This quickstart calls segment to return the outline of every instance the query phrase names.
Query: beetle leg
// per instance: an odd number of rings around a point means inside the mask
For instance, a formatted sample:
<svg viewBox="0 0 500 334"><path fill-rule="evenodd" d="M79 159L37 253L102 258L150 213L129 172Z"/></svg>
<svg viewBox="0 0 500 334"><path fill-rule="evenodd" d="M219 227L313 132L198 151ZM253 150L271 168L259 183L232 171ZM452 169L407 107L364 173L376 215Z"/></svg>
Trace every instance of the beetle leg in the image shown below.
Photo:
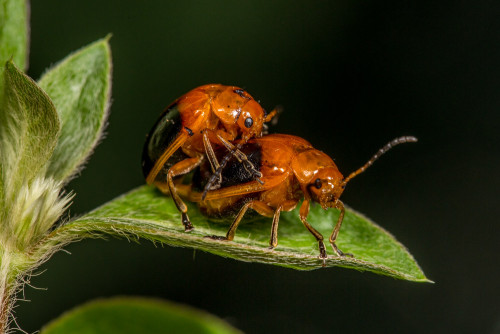
<svg viewBox="0 0 500 334"><path fill-rule="evenodd" d="M335 208L339 209L340 211L339 217L337 222L335 226L329 239L333 249L338 256L346 256L353 257L353 255L349 253L344 253L339 249L335 243L336 240L341 227L345 212L344 206L342 202L338 199Z"/></svg>
<svg viewBox="0 0 500 334"><path fill-rule="evenodd" d="M222 174L217 172L220 168L220 166L211 144L209 140L208 133L209 132L205 131L203 133L203 139L204 149L211 166L212 172L215 177L218 177L217 183L215 184L215 189L219 188L222 182ZM211 186L210 188L214 188L214 187Z"/></svg>
<svg viewBox="0 0 500 334"><path fill-rule="evenodd" d="M206 130L203 133L202 139L203 138L204 149L211 166L212 172L213 173L219 168L219 164L215 154L212 146L209 140L208 134Z"/></svg>
<svg viewBox="0 0 500 334"><path fill-rule="evenodd" d="M232 223L225 237L217 236L209 236L209 238L220 240L232 241L234 238L237 229L243 217L248 209L251 208L258 212L260 214L264 216L268 216L269 217L274 215L276 219L276 214L274 210L264 202L255 200L245 203L238 213L236 217ZM279 212L277 218L279 221ZM273 227L274 225L274 218L273 220ZM277 221L276 223L276 230L277 228ZM277 246L277 240L276 243Z"/></svg>
<svg viewBox="0 0 500 334"><path fill-rule="evenodd" d="M318 242L319 250L320 254L319 258L323 260L323 266L327 265L326 264L326 260L327 256L322 234L312 227L307 220L308 212L309 214L310 203L308 198L305 198L300 208L299 215L301 220L303 224L308 230L316 239Z"/></svg>
<svg viewBox="0 0 500 334"><path fill-rule="evenodd" d="M204 188L201 198L203 200L206 198L208 191L212 190L216 190L220 188L222 181L222 179L221 174L223 169L226 165L227 163L233 156L232 152L226 154L221 161L219 168L214 172L208 180ZM242 146L239 143L237 147L238 147ZM216 181L220 181L217 184Z"/></svg>
<svg viewBox="0 0 500 334"><path fill-rule="evenodd" d="M245 203L238 213L231 225L225 237L219 236L209 236L207 237L217 240L233 241L235 233L238 226L241 220L249 207L253 202L252 201L250 202Z"/></svg>
<svg viewBox="0 0 500 334"><path fill-rule="evenodd" d="M245 154L240 151L240 149L243 143L241 142L235 146L228 142L224 138L217 134L217 136L230 152L224 156L220 163L219 167L212 175L209 179L204 188L201 199L205 201L208 191L213 190L219 189L222 181L222 177L221 174L223 169L226 165L229 160L234 156L238 157L238 152L247 164L251 167L252 171L248 170L247 165L243 164L246 170L249 171L256 181L262 185L265 183L258 178L262 177L262 173L256 170L252 163L248 160ZM217 180L220 183L216 183ZM238 160L241 162L243 160Z"/></svg>
<svg viewBox="0 0 500 334"><path fill-rule="evenodd" d="M152 169L146 179L146 183L150 184L154 183L156 177L172 154L184 143L189 136L189 134L183 129L176 138L162 154L155 163Z"/></svg>
<svg viewBox="0 0 500 334"><path fill-rule="evenodd" d="M271 231L270 248L271 249L275 248L278 244L278 237L277 239L278 232L278 225L281 211L289 211L293 210L296 206L298 202L297 200L288 200L284 202L276 209L274 213ZM265 215L264 214L257 210L257 211L263 215Z"/></svg>
<svg viewBox="0 0 500 334"><path fill-rule="evenodd" d="M271 230L270 246L269 249L274 249L278 244L278 240L277 236L278 230L278 226L280 215L281 209L282 211L282 206L280 205L276 210L274 213Z"/></svg>
<svg viewBox="0 0 500 334"><path fill-rule="evenodd" d="M182 222L185 228L185 231L189 231L193 229L193 226L190 221L187 214L187 206L178 195L174 185L173 178L177 176L187 174L195 168L200 165L203 160L203 156L197 156L199 157L189 158L181 161L176 164L170 168L167 174L167 181L168 187L177 209L181 212Z"/></svg>
<svg viewBox="0 0 500 334"><path fill-rule="evenodd" d="M218 134L217 133L217 137L219 140L231 153L240 163L242 163L246 170L250 172L255 179L262 184L263 184L261 180L258 178L262 177L262 173L256 169L254 165L248 160L246 155L242 152L239 150L239 146L235 146Z"/></svg>

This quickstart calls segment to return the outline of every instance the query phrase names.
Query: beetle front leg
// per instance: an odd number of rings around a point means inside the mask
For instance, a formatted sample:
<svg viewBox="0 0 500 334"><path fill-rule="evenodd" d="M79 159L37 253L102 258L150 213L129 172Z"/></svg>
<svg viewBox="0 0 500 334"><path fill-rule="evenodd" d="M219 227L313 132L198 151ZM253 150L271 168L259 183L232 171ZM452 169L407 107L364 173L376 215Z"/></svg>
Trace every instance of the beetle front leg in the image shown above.
<svg viewBox="0 0 500 334"><path fill-rule="evenodd" d="M308 212L309 214L310 203L308 198L305 198L300 208L299 213L300 218L303 224L308 230L316 239L318 241L318 245L320 254L319 258L323 260L323 266L327 265L326 264L326 260L327 256L322 234L312 227L307 220Z"/></svg>
<svg viewBox="0 0 500 334"><path fill-rule="evenodd" d="M245 154L240 151L240 149L244 142L241 142L235 146L228 142L223 138L217 134L217 136L222 143L231 151L226 154L220 162L219 166L209 179L206 184L203 191L201 199L205 200L208 192L210 191L219 189L222 181L222 177L221 174L223 169L227 164L230 159L234 156L241 162L244 162L243 165L247 171L251 173L254 179L262 185L265 184L259 179L262 175L261 171L256 170L252 163L248 160ZM244 163L247 163L250 167L251 171L249 171L249 167Z"/></svg>
<svg viewBox="0 0 500 334"><path fill-rule="evenodd" d="M213 173L218 169L220 165L219 164L216 156L210 141L207 131L203 131L203 137L202 135L203 141L204 149L209 162Z"/></svg>
<svg viewBox="0 0 500 334"><path fill-rule="evenodd" d="M247 157L244 153L240 151L241 144L237 146L235 146L231 143L218 134L217 133L217 137L222 144L229 150L231 155L232 155L241 163L243 163L243 165L248 172L251 173L255 180L262 184L264 183L259 178L262 177L262 173L256 169L254 165L249 161Z"/></svg>
<svg viewBox="0 0 500 334"><path fill-rule="evenodd" d="M193 226L191 223L187 214L187 206L182 200L177 193L173 180L174 177L186 174L190 172L194 169L200 165L203 160L203 156L198 157L185 159L179 162L170 168L167 174L167 182L170 193L178 210L181 212L181 219L186 232L193 230Z"/></svg>
<svg viewBox="0 0 500 334"><path fill-rule="evenodd" d="M339 233L343 220L345 212L345 211L343 203L339 200L338 199L335 208L336 208L340 210L340 212L338 220L335 226L329 239L330 243L331 244L333 249L337 255L342 257L345 256L353 257L353 255L349 253L345 253L340 250L337 246L335 242Z"/></svg>

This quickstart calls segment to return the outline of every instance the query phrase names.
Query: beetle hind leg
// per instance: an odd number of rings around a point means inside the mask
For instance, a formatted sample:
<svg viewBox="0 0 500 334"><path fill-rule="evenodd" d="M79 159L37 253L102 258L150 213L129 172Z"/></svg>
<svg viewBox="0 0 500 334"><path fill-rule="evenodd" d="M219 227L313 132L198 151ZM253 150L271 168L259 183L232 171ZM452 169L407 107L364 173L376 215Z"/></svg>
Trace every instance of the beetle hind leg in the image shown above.
<svg viewBox="0 0 500 334"><path fill-rule="evenodd" d="M248 209L251 208L256 211L260 214L264 216L269 217L274 216L273 222L273 226L272 231L277 231L278 222L279 218L279 214L280 210L274 210L264 202L256 200L252 200L244 204L238 213L225 236L224 237L218 236L209 236L207 237L216 240L232 241L234 238L237 229L243 217ZM273 249L277 244L277 234L272 232L271 239L271 245ZM275 242L273 247L273 238Z"/></svg>

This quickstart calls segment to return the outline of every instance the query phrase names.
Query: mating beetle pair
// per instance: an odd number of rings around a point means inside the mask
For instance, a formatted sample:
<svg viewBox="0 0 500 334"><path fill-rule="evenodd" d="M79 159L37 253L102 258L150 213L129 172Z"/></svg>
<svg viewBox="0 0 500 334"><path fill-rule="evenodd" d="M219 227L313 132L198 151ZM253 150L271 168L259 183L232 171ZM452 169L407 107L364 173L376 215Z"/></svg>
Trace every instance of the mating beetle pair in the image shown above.
<svg viewBox="0 0 500 334"><path fill-rule="evenodd" d="M335 208L341 211L329 240L337 256L345 255L335 244L344 217L344 205L339 199L346 185L352 178L361 173L383 154L395 145L417 141L414 137L403 137L397 138L385 145L363 166L344 179L332 159L302 138L283 134L263 135L264 123L270 121L277 111L266 114L264 110L248 93L237 87L213 84L199 87L187 93L172 103L160 117L148 135L143 152L143 172L148 184L153 184L164 193L170 193L181 215L186 232L193 228L187 214L187 207L180 197L196 203L205 214L218 217L235 216L225 237L215 236L211 238L223 240L233 240L238 225L249 208L264 216L273 218L271 231L270 248L278 245L278 224L281 211L291 211L303 200L299 212L300 220L318 242L320 258L325 259L327 255L322 236L307 220L311 201L319 203L323 209ZM178 177L194 171L190 185L183 185Z"/></svg>

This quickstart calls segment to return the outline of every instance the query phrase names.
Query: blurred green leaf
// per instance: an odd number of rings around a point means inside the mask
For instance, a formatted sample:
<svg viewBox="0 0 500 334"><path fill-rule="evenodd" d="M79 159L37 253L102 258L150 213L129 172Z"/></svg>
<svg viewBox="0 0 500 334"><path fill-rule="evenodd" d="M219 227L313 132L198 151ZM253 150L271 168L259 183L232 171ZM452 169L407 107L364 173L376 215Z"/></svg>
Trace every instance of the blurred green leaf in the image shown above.
<svg viewBox="0 0 500 334"><path fill-rule="evenodd" d="M159 333L224 334L235 334L240 332L219 319L207 313L195 309L158 300L139 298L128 298L123 297L110 299L93 301L64 314L59 318L53 321L42 330L40 334L65 334L69 333L76 334L100 334L104 333L111 334L117 333L124 334L136 334L143 333L152 334Z"/></svg>
<svg viewBox="0 0 500 334"><path fill-rule="evenodd" d="M74 175L89 156L101 137L107 116L110 101L111 85L111 53L107 37L94 43L68 56L53 68L47 71L39 81L40 86L46 91L55 105L61 121L61 131L59 140L47 170L47 175L51 176L58 180L65 180Z"/></svg>
<svg viewBox="0 0 500 334"><path fill-rule="evenodd" d="M11 59L20 69L25 70L27 66L29 37L27 0L0 0L0 102L1 104L3 93L3 73L5 62Z"/></svg>
<svg viewBox="0 0 500 334"><path fill-rule="evenodd" d="M195 227L194 231L186 233L181 222L181 218L171 198L163 196L160 192L149 186L143 186L108 203L97 209L62 227L52 238L66 238L86 235L93 236L98 232L125 236L129 238L139 237L175 246L188 247L239 260L272 264L302 270L310 270L322 267L322 260L318 258L319 253L316 240L303 226L298 217L298 209L291 212L282 212L278 234L279 246L273 250L268 249L271 224L270 218L248 220L239 226L235 239L231 242L219 241L204 237L208 235L217 235L224 236L229 226L229 220L223 223L209 220L199 212L196 206L189 204L189 215ZM329 249L330 254L326 262L326 267L335 266L368 271L401 279L420 282L429 282L411 255L394 237L362 215L348 208L337 243L343 251L354 254L354 258L333 256L333 251ZM327 211L322 210L318 204L311 208L308 221L325 236L329 236L338 216L338 211L332 209Z"/></svg>
<svg viewBox="0 0 500 334"><path fill-rule="evenodd" d="M16 196L22 184L29 184L49 159L55 147L59 131L59 122L57 113L50 99L37 85L34 81L19 70L10 60L4 67L5 90L5 98L0 108L0 156L2 188L5 196Z"/></svg>

